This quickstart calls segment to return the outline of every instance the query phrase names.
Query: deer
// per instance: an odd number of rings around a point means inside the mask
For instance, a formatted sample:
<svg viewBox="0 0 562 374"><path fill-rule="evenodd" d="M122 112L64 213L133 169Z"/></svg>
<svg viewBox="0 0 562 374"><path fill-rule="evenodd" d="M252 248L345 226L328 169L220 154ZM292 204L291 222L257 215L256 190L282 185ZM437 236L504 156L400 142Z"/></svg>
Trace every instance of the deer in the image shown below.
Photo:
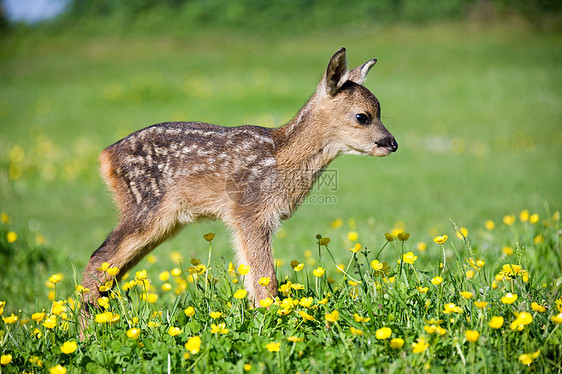
<svg viewBox="0 0 562 374"><path fill-rule="evenodd" d="M272 250L272 235L283 220L288 219L304 200L323 170L341 153L382 157L397 151L398 143L381 121L380 103L373 93L362 85L377 60L372 59L350 71L347 67L345 48L341 48L332 57L314 94L288 123L278 128L271 128L249 125L229 127L197 122L170 122L157 124L135 132L104 149L99 157L101 174L113 196L120 213L118 224L91 257L83 273L82 287L90 289L84 302L90 306L105 293L98 290L108 278L99 268L105 262L120 270L112 279L116 281L161 243L178 233L186 225L204 219L221 219L231 231L237 262L249 266L250 270L243 283L249 298L256 307L262 299L278 294ZM271 279L266 288L258 283L263 276Z"/></svg>

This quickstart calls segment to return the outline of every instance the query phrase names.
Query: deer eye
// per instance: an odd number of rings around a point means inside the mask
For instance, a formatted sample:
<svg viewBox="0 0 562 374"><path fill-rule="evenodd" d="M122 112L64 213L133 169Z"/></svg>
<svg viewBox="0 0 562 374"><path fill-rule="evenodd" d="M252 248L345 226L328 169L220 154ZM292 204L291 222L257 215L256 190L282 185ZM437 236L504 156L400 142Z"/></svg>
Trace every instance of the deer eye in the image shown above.
<svg viewBox="0 0 562 374"><path fill-rule="evenodd" d="M366 125L369 123L370 119L368 115L361 113L355 115L355 119L362 125Z"/></svg>

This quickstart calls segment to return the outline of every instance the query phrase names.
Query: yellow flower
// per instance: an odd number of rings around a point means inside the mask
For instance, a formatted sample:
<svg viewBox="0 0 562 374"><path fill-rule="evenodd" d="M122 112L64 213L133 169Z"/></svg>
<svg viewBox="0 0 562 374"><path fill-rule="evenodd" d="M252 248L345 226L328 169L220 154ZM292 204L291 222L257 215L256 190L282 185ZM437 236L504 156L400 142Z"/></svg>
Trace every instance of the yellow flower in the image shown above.
<svg viewBox="0 0 562 374"><path fill-rule="evenodd" d="M299 301L299 305L303 307L309 308L311 307L313 302L313 298L311 297L302 297Z"/></svg>
<svg viewBox="0 0 562 374"><path fill-rule="evenodd" d="M353 328L355 327L350 327L350 330L353 335L358 336L363 335L363 331L359 329Z"/></svg>
<svg viewBox="0 0 562 374"><path fill-rule="evenodd" d="M234 294L233 297L237 299L242 299L247 295L247 291L242 289L238 289Z"/></svg>
<svg viewBox="0 0 562 374"><path fill-rule="evenodd" d="M465 332L465 336L468 341L471 342L475 342L479 339L480 335L480 334L478 331L474 330L466 330Z"/></svg>
<svg viewBox="0 0 562 374"><path fill-rule="evenodd" d="M382 263L377 260L373 260L372 262L371 260L371 267L376 271L382 271L384 267L384 263Z"/></svg>
<svg viewBox="0 0 562 374"><path fill-rule="evenodd" d="M251 268L247 265L241 264L240 266L239 264L238 270L239 274L243 275L247 275L249 273L250 269Z"/></svg>
<svg viewBox="0 0 562 374"><path fill-rule="evenodd" d="M58 283L62 278L61 274L57 274L53 274L50 278L49 276L49 281L54 284Z"/></svg>
<svg viewBox="0 0 562 374"><path fill-rule="evenodd" d="M317 277L321 277L323 276L325 272L325 268L319 267L317 269L313 270L313 274Z"/></svg>
<svg viewBox="0 0 562 374"><path fill-rule="evenodd" d="M442 245L443 244L447 241L448 237L447 235L440 235L442 236L438 236L434 237L433 241L438 244Z"/></svg>
<svg viewBox="0 0 562 374"><path fill-rule="evenodd" d="M290 281L286 281L288 282L282 285L281 284L279 291L287 295L290 294L290 293L292 289L292 283Z"/></svg>
<svg viewBox="0 0 562 374"><path fill-rule="evenodd" d="M532 310L536 312L542 313L546 311L546 308L543 306L535 302L532 302L531 307Z"/></svg>
<svg viewBox="0 0 562 374"><path fill-rule="evenodd" d="M521 276L524 282L528 282L529 276L528 271L522 268L522 266L514 264L507 264L503 265L502 269L499 274L505 277L509 280L515 277L520 276Z"/></svg>
<svg viewBox="0 0 562 374"><path fill-rule="evenodd" d="M347 235L348 239L353 242L356 241L357 241L359 235L358 234L358 233L354 231L349 231Z"/></svg>
<svg viewBox="0 0 562 374"><path fill-rule="evenodd" d="M437 276L431 279L431 283L435 285L439 285L443 282L443 278L441 276Z"/></svg>
<svg viewBox="0 0 562 374"><path fill-rule="evenodd" d="M491 328L498 329L502 327L504 322L504 318L500 316L493 316L489 322L489 325Z"/></svg>
<svg viewBox="0 0 562 374"><path fill-rule="evenodd" d="M319 306L320 305L325 305L328 301L328 299L326 298L324 298L318 301Z"/></svg>
<svg viewBox="0 0 562 374"><path fill-rule="evenodd" d="M409 239L410 235L410 233L405 232L401 232L397 234L398 239L401 241L407 241Z"/></svg>
<svg viewBox="0 0 562 374"><path fill-rule="evenodd" d="M385 233L384 235L386 240L389 242L393 242L394 241L394 237L393 235L389 233Z"/></svg>
<svg viewBox="0 0 562 374"><path fill-rule="evenodd" d="M402 259L402 261L408 264L415 264L413 263L417 260L417 256L414 255L413 252L408 252L405 254L403 254ZM398 260L398 263L400 263L400 260Z"/></svg>
<svg viewBox="0 0 562 374"><path fill-rule="evenodd" d="M117 267L112 267L106 270L107 274L114 277L118 275L119 271L119 268Z"/></svg>
<svg viewBox="0 0 562 374"><path fill-rule="evenodd" d="M180 328L172 326L170 326L168 330L168 334L172 336L176 336L180 334L181 334L182 330Z"/></svg>
<svg viewBox="0 0 562 374"><path fill-rule="evenodd" d="M398 349L402 348L404 344L404 340L401 338L394 338L390 340L390 347L394 349Z"/></svg>
<svg viewBox="0 0 562 374"><path fill-rule="evenodd" d="M270 281L270 277L261 277L258 282L261 286L266 287L268 284L269 286Z"/></svg>
<svg viewBox="0 0 562 374"><path fill-rule="evenodd" d="M201 338L198 336L193 336L195 337L190 337L186 343L185 342L185 347L191 354L195 354L199 353L201 344Z"/></svg>
<svg viewBox="0 0 562 374"><path fill-rule="evenodd" d="M211 318L216 319L220 318L222 315L222 313L218 311L213 311L215 312L211 312L210 315Z"/></svg>
<svg viewBox="0 0 562 374"><path fill-rule="evenodd" d="M140 270L142 271L137 271L135 274L135 278L136 280L141 281L147 279L148 275L146 270Z"/></svg>
<svg viewBox="0 0 562 374"><path fill-rule="evenodd" d="M465 274L467 279L473 279L475 275L475 273L472 269L468 269L470 270L467 270Z"/></svg>
<svg viewBox="0 0 562 374"><path fill-rule="evenodd" d="M423 352L428 349L429 345L430 344L426 342L425 338L421 337L417 339L417 342L413 343L412 342L413 353L419 353Z"/></svg>
<svg viewBox="0 0 562 374"><path fill-rule="evenodd" d="M170 273L171 273L172 276L176 277L180 276L182 272L181 271L179 268L173 268Z"/></svg>
<svg viewBox="0 0 562 374"><path fill-rule="evenodd" d="M305 341L303 337L291 336L286 338L288 339L287 340L294 343L299 342Z"/></svg>
<svg viewBox="0 0 562 374"><path fill-rule="evenodd" d="M17 316L12 313L11 315L6 317L2 317L4 323L9 324L13 324L17 322L18 320L18 316Z"/></svg>
<svg viewBox="0 0 562 374"><path fill-rule="evenodd" d="M539 215L538 214L534 214L529 217L529 222L534 224L538 222L539 219Z"/></svg>
<svg viewBox="0 0 562 374"><path fill-rule="evenodd" d="M131 339L137 339L140 335L141 330L139 328L133 327L126 332L126 336Z"/></svg>
<svg viewBox="0 0 562 374"><path fill-rule="evenodd" d="M213 334L216 333L223 334L227 334L229 331L230 330L226 328L226 324L224 323L219 323L218 325L214 324L211 324L211 331L209 331Z"/></svg>
<svg viewBox="0 0 562 374"><path fill-rule="evenodd" d="M66 341L60 348L62 353L69 354L70 354L76 351L77 347L77 343L73 341Z"/></svg>
<svg viewBox="0 0 562 374"><path fill-rule="evenodd" d="M0 363L1 365L5 366L11 363L12 361L12 356L9 354L5 355L2 355L0 358Z"/></svg>
<svg viewBox="0 0 562 374"><path fill-rule="evenodd" d="M519 217L522 222L527 222L529 219L529 212L526 208L525 210L521 211Z"/></svg>
<svg viewBox="0 0 562 374"><path fill-rule="evenodd" d="M340 228L343 224L343 219L339 218L335 220L331 223L331 228L334 229Z"/></svg>
<svg viewBox="0 0 562 374"><path fill-rule="evenodd" d="M107 262L103 262L101 266L96 269L96 270L104 272L110 267L110 264Z"/></svg>
<svg viewBox="0 0 562 374"><path fill-rule="evenodd" d="M323 237L318 240L318 244L323 246L327 246L328 243L329 245L330 239L329 237ZM306 252L305 251L305 256L307 257L311 257L310 256L306 256Z"/></svg>
<svg viewBox="0 0 562 374"><path fill-rule="evenodd" d="M0 301L0 316L2 316L4 311L4 307L6 303L5 301Z"/></svg>
<svg viewBox="0 0 562 374"><path fill-rule="evenodd" d="M472 298L474 294L472 292L466 291L461 291L460 293L463 298L466 299L470 299Z"/></svg>
<svg viewBox="0 0 562 374"><path fill-rule="evenodd" d="M512 248L508 246L504 246L502 249L502 251L506 256L511 255L515 252L514 251L513 248Z"/></svg>
<svg viewBox="0 0 562 374"><path fill-rule="evenodd" d="M372 319L371 318L367 318L363 317L356 313L354 313L354 320L357 322L368 322Z"/></svg>
<svg viewBox="0 0 562 374"><path fill-rule="evenodd" d="M204 234L203 237L206 241L211 242L214 238L215 237L215 233L206 233L208 234Z"/></svg>
<svg viewBox="0 0 562 374"><path fill-rule="evenodd" d="M488 304L488 302L484 301L474 301L474 304L477 308L481 309L485 308Z"/></svg>
<svg viewBox="0 0 562 374"><path fill-rule="evenodd" d="M271 298L265 298L267 299L263 299L259 301L260 306L267 308L272 305L273 301Z"/></svg>
<svg viewBox="0 0 562 374"><path fill-rule="evenodd" d="M537 350L537 351L533 353L523 354L519 356L519 361L523 364L529 366L533 361L535 359L540 355L540 350Z"/></svg>
<svg viewBox="0 0 562 374"><path fill-rule="evenodd" d="M551 321L557 324L562 324L562 312L557 315L554 315L550 317Z"/></svg>
<svg viewBox="0 0 562 374"><path fill-rule="evenodd" d="M443 313L447 314L458 313L462 313L462 311L463 311L461 307L457 306L453 303L448 303L444 305L444 308Z"/></svg>
<svg viewBox="0 0 562 374"><path fill-rule="evenodd" d="M279 352L280 350L281 343L277 342L272 342L265 345L266 349L270 352Z"/></svg>
<svg viewBox="0 0 562 374"><path fill-rule="evenodd" d="M446 333L446 329L443 328L437 325L424 325L424 330L430 334L437 333L442 336L443 335Z"/></svg>
<svg viewBox="0 0 562 374"><path fill-rule="evenodd" d="M539 244L543 243L544 241L544 237L540 234L536 236L535 236L533 240L534 244L538 245Z"/></svg>
<svg viewBox="0 0 562 374"><path fill-rule="evenodd" d="M7 213L3 212L1 212L0 217L0 221L2 224L6 224L10 222L10 218Z"/></svg>
<svg viewBox="0 0 562 374"><path fill-rule="evenodd" d="M10 243L14 243L18 238L18 237L17 233L11 231L6 234L6 238L9 244Z"/></svg>
<svg viewBox="0 0 562 374"><path fill-rule="evenodd" d="M107 309L109 301L110 300L106 297L101 297L97 299L98 304L102 307L106 309Z"/></svg>
<svg viewBox="0 0 562 374"><path fill-rule="evenodd" d="M512 225L515 221L515 215L506 215L503 217L503 221L505 225Z"/></svg>
<svg viewBox="0 0 562 374"><path fill-rule="evenodd" d="M490 220L487 220L485 223L485 225L486 229L491 230L492 230L495 228L495 224L494 221Z"/></svg>
<svg viewBox="0 0 562 374"><path fill-rule="evenodd" d="M311 321L315 320L315 318L304 311L298 311L298 313L304 320Z"/></svg>
<svg viewBox="0 0 562 374"><path fill-rule="evenodd" d="M67 370L67 369L59 364L58 364L55 366L50 368L49 370L50 374L66 374Z"/></svg>
<svg viewBox="0 0 562 374"><path fill-rule="evenodd" d="M333 311L333 312L325 314L325 319L329 322L335 323L339 318L339 312L336 310Z"/></svg>
<svg viewBox="0 0 562 374"><path fill-rule="evenodd" d="M361 244L357 243L356 243L354 247L349 249L352 253L357 253L361 248Z"/></svg>
<svg viewBox="0 0 562 374"><path fill-rule="evenodd" d="M55 327L57 323L57 320L56 316L50 316L45 319L45 320L46 321L41 324L45 327L51 329Z"/></svg>
<svg viewBox="0 0 562 374"><path fill-rule="evenodd" d="M184 314L185 313L187 317L192 317L195 313L195 309L191 306L190 306L184 310Z"/></svg>
<svg viewBox="0 0 562 374"><path fill-rule="evenodd" d="M376 330L375 335L376 339L380 340L384 340L388 338L389 338L392 333L392 331L390 328L386 327L382 327L382 328Z"/></svg>
<svg viewBox="0 0 562 374"><path fill-rule="evenodd" d="M296 262L298 263L294 266L293 265L293 270L296 272L300 271L304 268L305 264L304 263L300 263Z"/></svg>
<svg viewBox="0 0 562 374"><path fill-rule="evenodd" d="M527 312L522 312L518 314L515 320L511 323L510 328L513 330L522 330L524 326L529 325L533 320L533 318L531 314Z"/></svg>
<svg viewBox="0 0 562 374"><path fill-rule="evenodd" d="M508 292L505 296L501 297L501 302L504 304L511 304L515 302L517 300L518 296L517 294L509 293Z"/></svg>
<svg viewBox="0 0 562 374"><path fill-rule="evenodd" d="M468 230L464 227L459 228L459 231L456 232L456 236L461 240L467 237L468 235Z"/></svg>
<svg viewBox="0 0 562 374"><path fill-rule="evenodd" d="M244 371L246 371L246 372L251 370L252 369L252 365L249 363L245 363L243 367Z"/></svg>
<svg viewBox="0 0 562 374"><path fill-rule="evenodd" d="M33 313L31 317L32 319L33 320L39 323L40 322L44 319L45 315L45 313L43 312L39 312L37 313Z"/></svg>

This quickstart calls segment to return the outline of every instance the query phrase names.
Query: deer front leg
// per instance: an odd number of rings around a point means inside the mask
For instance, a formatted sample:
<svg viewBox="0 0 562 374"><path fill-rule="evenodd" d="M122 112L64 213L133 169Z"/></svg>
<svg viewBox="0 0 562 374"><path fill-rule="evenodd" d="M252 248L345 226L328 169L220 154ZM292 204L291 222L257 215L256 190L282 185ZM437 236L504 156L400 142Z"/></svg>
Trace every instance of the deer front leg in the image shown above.
<svg viewBox="0 0 562 374"><path fill-rule="evenodd" d="M273 298L277 296L277 283L273 261L273 257L271 247L271 230L260 225L243 222L236 225L235 231L235 244L238 263L247 265L251 268L249 272L245 277L245 288L248 292L250 301L257 307L260 301L269 297ZM269 277L270 281L267 286L263 286L258 283L262 277Z"/></svg>

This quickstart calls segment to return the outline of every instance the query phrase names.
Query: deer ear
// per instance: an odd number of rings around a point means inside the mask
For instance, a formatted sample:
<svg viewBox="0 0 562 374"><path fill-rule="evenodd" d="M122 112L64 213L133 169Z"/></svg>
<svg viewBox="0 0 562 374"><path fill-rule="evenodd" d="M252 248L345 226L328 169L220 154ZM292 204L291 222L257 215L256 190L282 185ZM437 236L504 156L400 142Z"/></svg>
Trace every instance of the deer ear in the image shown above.
<svg viewBox="0 0 562 374"><path fill-rule="evenodd" d="M345 48L340 48L332 57L329 63L326 71L318 87L317 92L319 94L326 94L332 97L336 95L341 87L347 80L348 75L346 59L346 52Z"/></svg>
<svg viewBox="0 0 562 374"><path fill-rule="evenodd" d="M378 59L372 59L361 65L349 72L349 75L348 80L352 81L357 84L361 85L366 81L367 75L372 67L376 64L377 60Z"/></svg>

